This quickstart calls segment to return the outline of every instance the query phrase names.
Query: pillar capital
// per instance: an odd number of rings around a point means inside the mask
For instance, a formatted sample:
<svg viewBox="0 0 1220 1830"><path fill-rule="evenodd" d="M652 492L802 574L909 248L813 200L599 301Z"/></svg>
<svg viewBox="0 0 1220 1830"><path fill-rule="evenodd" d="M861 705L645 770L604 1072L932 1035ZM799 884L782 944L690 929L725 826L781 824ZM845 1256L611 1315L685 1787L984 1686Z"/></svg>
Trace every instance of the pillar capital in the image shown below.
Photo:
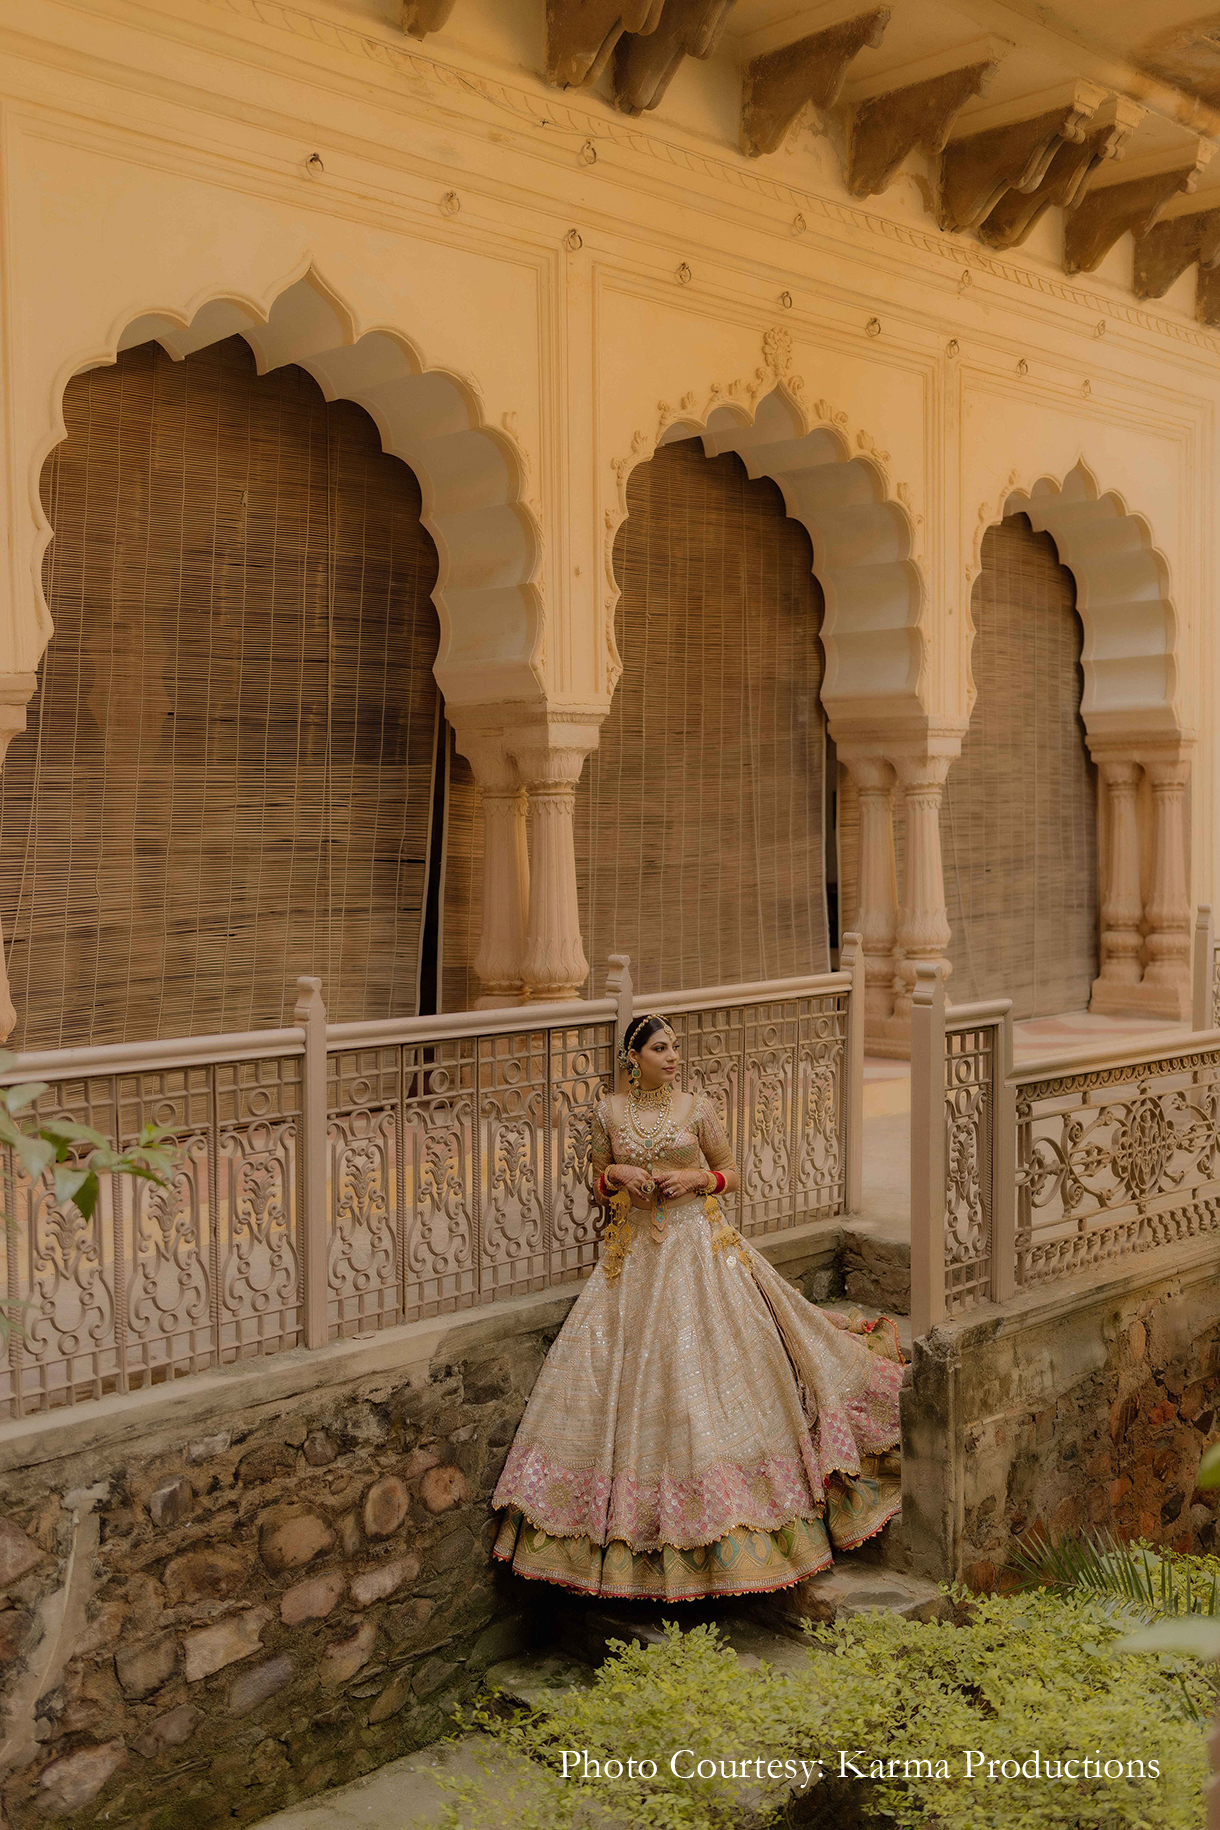
<svg viewBox="0 0 1220 1830"><path fill-rule="evenodd" d="M577 716L557 712L507 728L504 739L506 750L514 761L524 784L532 794L574 791L588 756L598 745L601 717Z"/></svg>

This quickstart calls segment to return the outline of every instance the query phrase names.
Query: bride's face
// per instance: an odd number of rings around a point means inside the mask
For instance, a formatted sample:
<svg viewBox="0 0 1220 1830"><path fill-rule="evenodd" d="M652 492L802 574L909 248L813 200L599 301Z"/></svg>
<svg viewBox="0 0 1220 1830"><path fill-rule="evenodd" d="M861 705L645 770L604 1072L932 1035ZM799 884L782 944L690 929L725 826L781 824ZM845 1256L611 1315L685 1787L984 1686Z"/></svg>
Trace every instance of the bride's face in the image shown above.
<svg viewBox="0 0 1220 1830"><path fill-rule="evenodd" d="M663 1031L656 1031L639 1051L634 1051L640 1067L641 1088L647 1090L675 1083L680 1061L679 1049L674 1039Z"/></svg>

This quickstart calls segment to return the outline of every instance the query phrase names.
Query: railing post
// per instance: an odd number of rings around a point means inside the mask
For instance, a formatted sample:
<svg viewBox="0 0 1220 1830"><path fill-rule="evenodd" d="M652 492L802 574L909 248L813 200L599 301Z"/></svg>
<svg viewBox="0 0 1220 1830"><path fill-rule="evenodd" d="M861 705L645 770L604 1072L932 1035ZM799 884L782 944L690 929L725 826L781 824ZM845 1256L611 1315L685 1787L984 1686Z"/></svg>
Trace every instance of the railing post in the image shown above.
<svg viewBox="0 0 1220 1830"><path fill-rule="evenodd" d="M618 1049L633 1016L633 983L630 971L630 956L623 954L611 954L608 960L608 969L605 988L605 997L617 999L618 1009L614 1053L611 1074L612 1088L616 1091L619 1077Z"/></svg>
<svg viewBox="0 0 1220 1830"><path fill-rule="evenodd" d="M1192 1028L1195 1032L1212 1028L1212 1002L1214 939L1212 912L1211 905L1199 905L1196 914L1192 966Z"/></svg>
<svg viewBox="0 0 1220 1830"><path fill-rule="evenodd" d="M866 1008L866 981L863 936L858 932L848 932L841 937L840 968L851 973L852 983L848 1001L843 1096L846 1128L844 1197L845 1213L859 1213L862 1203L863 1120L863 1084Z"/></svg>
<svg viewBox="0 0 1220 1830"><path fill-rule="evenodd" d="M328 1342L329 1227L327 1209L327 1019L320 978L302 975L297 980L298 995L293 1020L306 1031L302 1081L301 1139L298 1180L299 1240L304 1291L303 1307L305 1347L316 1350Z"/></svg>
<svg viewBox="0 0 1220 1830"><path fill-rule="evenodd" d="M993 1063L991 1161L991 1299L998 1304L1010 1300L1016 1291L1016 1100L1013 1079L1013 1033L1011 1004L996 1027Z"/></svg>
<svg viewBox="0 0 1220 1830"><path fill-rule="evenodd" d="M945 1317L945 994L939 963L918 961L912 995L911 1100L910 1168L911 1176L911 1322L913 1338L920 1338Z"/></svg>

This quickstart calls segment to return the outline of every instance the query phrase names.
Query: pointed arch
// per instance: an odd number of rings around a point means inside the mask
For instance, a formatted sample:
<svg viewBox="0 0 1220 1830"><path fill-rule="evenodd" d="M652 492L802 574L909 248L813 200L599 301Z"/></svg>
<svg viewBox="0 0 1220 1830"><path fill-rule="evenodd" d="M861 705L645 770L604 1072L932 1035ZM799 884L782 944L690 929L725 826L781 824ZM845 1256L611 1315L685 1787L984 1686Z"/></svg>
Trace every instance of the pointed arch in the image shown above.
<svg viewBox="0 0 1220 1830"><path fill-rule="evenodd" d="M290 362L307 370L330 401L345 397L364 409L376 424L384 450L406 463L420 480L424 525L436 545L440 570L434 596L442 633L435 674L449 704L541 697L542 690L543 615L540 586L541 534L536 517L525 501L525 460L510 435L485 423L478 385L468 377L428 366L422 351L396 326L364 322L358 311L307 262L256 298L218 290L176 305L163 303L124 313L98 349L67 362L55 381L52 423L32 458L31 495L38 524L34 576L41 650L53 632L41 580L43 554L54 532L39 503L38 481L47 454L67 435L62 412L63 392L73 375L114 361L120 351L154 339L176 360L236 333L251 345L260 375Z"/></svg>

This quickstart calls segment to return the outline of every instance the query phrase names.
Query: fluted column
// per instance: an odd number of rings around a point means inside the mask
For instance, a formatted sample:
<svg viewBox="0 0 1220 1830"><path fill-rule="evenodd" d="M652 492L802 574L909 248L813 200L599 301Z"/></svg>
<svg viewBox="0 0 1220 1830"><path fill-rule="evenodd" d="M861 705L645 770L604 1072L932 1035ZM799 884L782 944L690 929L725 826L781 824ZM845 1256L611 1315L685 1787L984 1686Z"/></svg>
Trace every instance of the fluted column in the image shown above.
<svg viewBox="0 0 1220 1830"><path fill-rule="evenodd" d="M1154 997L1165 1000L1163 1014L1186 1021L1190 1007L1191 916L1189 890L1187 807L1189 762L1180 758L1148 760L1144 766L1153 796L1152 877L1150 896L1143 909L1145 966L1143 984L1155 988Z"/></svg>
<svg viewBox="0 0 1220 1830"><path fill-rule="evenodd" d="M37 676L31 672L0 675L0 766L3 761L13 737L25 731L27 705L37 685ZM6 1041L16 1025L17 1016L11 995L2 935L0 935L0 1043ZM33 920L37 921L37 908L35 904Z"/></svg>
<svg viewBox="0 0 1220 1830"><path fill-rule="evenodd" d="M897 909L893 823L893 767L878 755L860 755L838 752L856 787L859 815L858 904L853 925L862 934L865 972L865 1006L866 1036L883 1036L886 1024L893 1011Z"/></svg>
<svg viewBox="0 0 1220 1830"><path fill-rule="evenodd" d="M480 938L473 964L481 989L474 1008L502 1008L522 1003L525 998L523 968L528 901L529 873L526 834L526 794L514 760L506 753L502 739L494 737L473 738L463 733L458 740L471 765L479 791L483 828L483 870Z"/></svg>
<svg viewBox="0 0 1220 1830"><path fill-rule="evenodd" d="M1102 896L1099 977L1094 986L1094 1007L1108 1007L1122 995L1116 988L1140 983L1143 940L1140 853L1137 800L1141 766L1132 760L1104 760L1099 767L1106 801L1108 838L1106 879Z"/></svg>
<svg viewBox="0 0 1220 1830"><path fill-rule="evenodd" d="M897 946L901 956L894 981L895 1005L886 1030L895 1041L909 1040L912 997L919 963L935 964L943 980L948 978L952 968L943 953L951 937L945 898L939 819L944 786L952 757L945 754L894 756L894 765L902 790L905 824L904 890L897 928Z"/></svg>
<svg viewBox="0 0 1220 1830"><path fill-rule="evenodd" d="M529 897L523 971L528 997L533 1001L553 1001L578 998L589 970L581 938L575 861L574 830L575 790L587 755L597 744L597 724L559 720L542 729L516 734L510 746L529 794Z"/></svg>

